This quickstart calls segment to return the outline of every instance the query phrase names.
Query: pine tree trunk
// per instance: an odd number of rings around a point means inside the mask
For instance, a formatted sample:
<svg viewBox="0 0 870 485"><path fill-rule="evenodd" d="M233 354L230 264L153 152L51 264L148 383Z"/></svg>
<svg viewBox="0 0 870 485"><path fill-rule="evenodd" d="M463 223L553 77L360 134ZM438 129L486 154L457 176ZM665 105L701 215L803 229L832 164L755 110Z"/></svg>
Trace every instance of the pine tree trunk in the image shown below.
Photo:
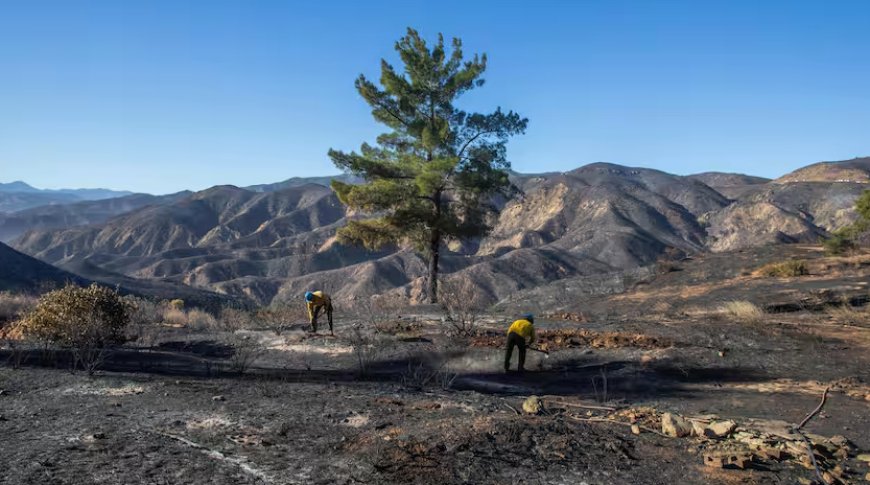
<svg viewBox="0 0 870 485"><path fill-rule="evenodd" d="M435 206L435 223L432 228L430 233L429 262L429 286L428 290L430 303L438 303L438 272L441 240L442 236L439 227L442 208L441 204L442 200L442 192L438 189L433 195L432 199Z"/></svg>
<svg viewBox="0 0 870 485"><path fill-rule="evenodd" d="M436 229L431 232L429 259L429 268L428 291L430 303L438 303L438 298L437 290L438 288L438 277L439 255L441 237L440 232Z"/></svg>

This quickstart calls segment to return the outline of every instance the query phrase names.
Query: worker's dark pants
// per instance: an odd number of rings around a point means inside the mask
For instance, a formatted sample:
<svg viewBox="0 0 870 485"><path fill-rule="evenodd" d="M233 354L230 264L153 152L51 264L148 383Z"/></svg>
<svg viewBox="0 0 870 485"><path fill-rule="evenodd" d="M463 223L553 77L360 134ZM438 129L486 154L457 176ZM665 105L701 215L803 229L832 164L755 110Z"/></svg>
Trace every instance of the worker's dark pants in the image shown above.
<svg viewBox="0 0 870 485"><path fill-rule="evenodd" d="M518 347L519 360L518 365L518 371L524 371L524 366L526 354L526 342L524 338L515 332L510 332L507 337L507 342L504 365L505 371L509 371L513 348Z"/></svg>
<svg viewBox="0 0 870 485"><path fill-rule="evenodd" d="M330 332L333 332L333 308L331 303L325 306L318 306L314 308L312 322L311 320L312 327L314 332L317 332L317 320L321 310L325 310L327 316Z"/></svg>

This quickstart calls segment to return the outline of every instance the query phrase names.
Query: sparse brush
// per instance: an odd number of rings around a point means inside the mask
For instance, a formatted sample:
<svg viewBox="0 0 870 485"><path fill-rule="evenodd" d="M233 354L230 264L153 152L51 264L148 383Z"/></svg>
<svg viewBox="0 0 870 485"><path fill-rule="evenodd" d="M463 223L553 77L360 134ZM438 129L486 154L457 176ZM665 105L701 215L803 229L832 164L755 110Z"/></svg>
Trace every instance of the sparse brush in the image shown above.
<svg viewBox="0 0 870 485"><path fill-rule="evenodd" d="M810 274L806 261L802 260L789 260L781 262L771 263L763 266L756 271L757 274L769 277L796 277Z"/></svg>
<svg viewBox="0 0 870 485"><path fill-rule="evenodd" d="M244 374L265 351L264 347L256 338L248 336L243 336L236 334L231 334L222 336L223 342L232 348L233 352L229 359L229 365L231 370L239 374Z"/></svg>
<svg viewBox="0 0 870 485"><path fill-rule="evenodd" d="M184 310L170 307L166 307L163 312L162 321L167 324L180 327L187 325L188 321L188 315Z"/></svg>
<svg viewBox="0 0 870 485"><path fill-rule="evenodd" d="M867 307L854 307L847 303L842 304L844 305L826 308L826 313L835 321L839 323L849 324L853 325L858 324L865 324L870 322L870 312Z"/></svg>
<svg viewBox="0 0 870 485"><path fill-rule="evenodd" d="M215 328L216 324L216 320L214 316L202 310L196 309L192 309L187 314L187 327L192 330L197 331L207 331Z"/></svg>
<svg viewBox="0 0 870 485"><path fill-rule="evenodd" d="M747 323L753 323L760 322L766 313L758 306L753 303L746 301L731 301L723 304L720 310L724 314L733 318L736 320Z"/></svg>
<svg viewBox="0 0 870 485"><path fill-rule="evenodd" d="M266 308L259 309L256 313L256 319L265 327L273 331L276 335L280 336L282 332L288 329L295 324L305 324L308 320L307 312L304 304L274 304Z"/></svg>
<svg viewBox="0 0 870 485"><path fill-rule="evenodd" d="M485 308L485 303L480 291L468 278L460 279L444 280L439 291L439 300L445 315L445 319L450 326L451 333L455 336L469 337L473 335Z"/></svg>
<svg viewBox="0 0 870 485"><path fill-rule="evenodd" d="M422 362L415 363L409 361L407 370L402 375L402 384L407 387L420 390L430 387L437 387L443 390L449 390L458 376L456 372L451 371L449 367L445 364L433 369Z"/></svg>
<svg viewBox="0 0 870 485"><path fill-rule="evenodd" d="M240 308L232 307L226 307L222 309L218 322L218 326L222 331L234 332L238 330L250 329L256 326L259 321L257 315L253 313Z"/></svg>

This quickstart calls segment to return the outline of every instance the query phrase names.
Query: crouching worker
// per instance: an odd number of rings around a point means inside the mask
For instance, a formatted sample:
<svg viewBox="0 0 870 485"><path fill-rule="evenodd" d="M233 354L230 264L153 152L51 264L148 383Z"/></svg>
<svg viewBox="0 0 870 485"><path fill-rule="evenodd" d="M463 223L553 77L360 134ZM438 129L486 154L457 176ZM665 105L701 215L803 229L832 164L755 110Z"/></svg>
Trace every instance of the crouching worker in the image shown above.
<svg viewBox="0 0 870 485"><path fill-rule="evenodd" d="M508 329L506 350L504 366L506 372L510 370L510 363L514 347L518 347L519 360L518 363L518 372L524 371L524 367L527 345L531 345L535 341L534 318L532 314L526 314L520 319L515 321Z"/></svg>
<svg viewBox="0 0 870 485"><path fill-rule="evenodd" d="M306 302L309 317L309 321L312 327L313 332L317 333L317 322L320 312L324 311L327 317L331 336L334 335L333 328L333 308L331 299L328 295L321 291L309 292L305 293L304 297Z"/></svg>

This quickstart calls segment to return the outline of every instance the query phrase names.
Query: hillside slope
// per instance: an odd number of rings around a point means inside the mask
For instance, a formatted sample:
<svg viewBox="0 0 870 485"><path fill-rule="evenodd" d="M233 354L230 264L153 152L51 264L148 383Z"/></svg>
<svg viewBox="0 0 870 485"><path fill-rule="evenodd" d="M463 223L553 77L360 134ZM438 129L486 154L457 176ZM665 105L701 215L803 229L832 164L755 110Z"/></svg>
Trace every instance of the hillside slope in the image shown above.
<svg viewBox="0 0 870 485"><path fill-rule="evenodd" d="M477 241L450 242L444 250L442 270L445 280L464 278L471 280L479 293L492 302L552 282L576 277L612 274L647 266L666 254L692 254L794 242L814 242L855 217L851 205L866 185L840 182L773 182L737 174L702 174L684 177L649 169L597 163L564 173L512 174L512 181L525 192L515 199L498 201L503 207L490 235ZM250 299L262 304L295 299L308 288L322 288L344 300L392 292L419 299L425 286L426 261L408 249L394 247L375 252L336 243L335 233L346 221L347 213L330 189L319 183L303 183L292 179L273 186L259 186L251 190L222 185L157 205L138 208L100 223L61 229L33 229L15 240L15 247L46 261L90 277L106 272L114 276L168 282ZM724 188L745 187L741 194L724 195Z"/></svg>

